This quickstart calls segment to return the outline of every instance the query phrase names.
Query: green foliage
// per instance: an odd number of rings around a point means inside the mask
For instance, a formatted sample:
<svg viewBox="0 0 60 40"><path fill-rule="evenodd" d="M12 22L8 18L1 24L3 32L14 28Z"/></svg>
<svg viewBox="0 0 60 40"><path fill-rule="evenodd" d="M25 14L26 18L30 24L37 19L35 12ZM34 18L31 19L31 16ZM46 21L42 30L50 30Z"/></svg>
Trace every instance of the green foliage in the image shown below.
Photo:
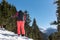
<svg viewBox="0 0 60 40"><path fill-rule="evenodd" d="M30 29L32 29L29 24L31 22L30 17L27 11L25 11L26 13L26 20L25 24L26 36L31 37L29 36L31 31Z"/></svg>
<svg viewBox="0 0 60 40"><path fill-rule="evenodd" d="M26 24L28 24L29 25L31 21L30 19L30 15L29 15L27 10L25 10L26 18Z"/></svg>
<svg viewBox="0 0 60 40"><path fill-rule="evenodd" d="M32 34L33 34L32 38L35 40L43 40L43 36L42 31L41 33L36 23L36 19L34 18L32 26L33 31Z"/></svg>
<svg viewBox="0 0 60 40"><path fill-rule="evenodd" d="M60 22L60 0L58 0L57 2L56 0L57 6L57 12L56 10L57 14L57 19L58 25L57 28L58 26L58 31L60 31L60 24L59 26Z"/></svg>
<svg viewBox="0 0 60 40"><path fill-rule="evenodd" d="M17 11L15 6L10 4L4 0L2 0L2 2L0 4L0 25L6 25L6 27L5 28L10 31L12 31L16 33L16 19L12 19L11 16L15 14L16 12ZM31 23L30 17L27 11L25 11L27 19L26 17L25 27L26 35L27 36L34 39L35 40L43 40L43 35L41 31L40 33L40 31L37 24L36 25L36 20L34 18L32 26L30 26L30 21Z"/></svg>
<svg viewBox="0 0 60 40"><path fill-rule="evenodd" d="M60 32L56 32L54 33L49 36L49 40L60 40Z"/></svg>
<svg viewBox="0 0 60 40"><path fill-rule="evenodd" d="M58 31L60 31L60 0L57 0L55 3L57 4L57 8L56 13L57 17L57 21L55 21L52 23L50 24L54 24L57 25Z"/></svg>
<svg viewBox="0 0 60 40"><path fill-rule="evenodd" d="M16 21L12 19L11 16L12 15L15 13L16 13L16 9L15 6L8 4L9 3L4 0L0 3L0 25L6 25L6 29L11 30L9 31L13 31L15 29L13 28L17 26L14 24L15 22Z"/></svg>
<svg viewBox="0 0 60 40"><path fill-rule="evenodd" d="M43 40L43 33L41 32L40 31L36 23L36 20L34 18L32 26L30 26L28 21L30 20L30 17L28 14L29 18L27 19L29 19L25 24L26 36L27 36L34 39L35 40ZM30 21L30 22L31 22L32 21Z"/></svg>
<svg viewBox="0 0 60 40"><path fill-rule="evenodd" d="M52 24L57 24L58 32L54 33L49 36L49 40L60 40L60 0L58 0L55 2L57 4L57 8L56 12L57 14L57 23L56 21Z"/></svg>

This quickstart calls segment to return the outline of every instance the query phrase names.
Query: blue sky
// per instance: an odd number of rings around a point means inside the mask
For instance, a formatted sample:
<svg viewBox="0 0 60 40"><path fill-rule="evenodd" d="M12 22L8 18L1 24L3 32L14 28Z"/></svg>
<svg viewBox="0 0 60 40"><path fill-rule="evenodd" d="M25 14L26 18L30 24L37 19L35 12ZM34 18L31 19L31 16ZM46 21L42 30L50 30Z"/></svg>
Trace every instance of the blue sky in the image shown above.
<svg viewBox="0 0 60 40"><path fill-rule="evenodd" d="M22 11L27 10L30 15L32 21L34 17L35 19L36 17L37 24L39 27L40 28L44 28L45 29L49 27L56 28L55 26L50 25L50 23L54 21L55 19L56 21L56 6L57 8L56 4L52 4L56 1L54 0L44 0L46 1L42 0L7 0L9 3L15 6L16 6L17 10L24 10ZM2 0L0 0L0 1L1 1Z"/></svg>

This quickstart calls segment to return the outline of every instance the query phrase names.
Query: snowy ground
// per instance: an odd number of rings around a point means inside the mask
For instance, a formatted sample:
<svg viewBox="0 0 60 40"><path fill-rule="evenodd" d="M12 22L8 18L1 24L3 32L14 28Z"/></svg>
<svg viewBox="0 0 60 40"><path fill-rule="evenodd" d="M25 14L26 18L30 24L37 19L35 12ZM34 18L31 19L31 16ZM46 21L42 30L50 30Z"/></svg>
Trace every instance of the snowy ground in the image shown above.
<svg viewBox="0 0 60 40"><path fill-rule="evenodd" d="M34 40L30 38L23 36L25 37L20 36L16 36L18 35L10 31L3 29L5 28L1 29L0 27L0 40Z"/></svg>

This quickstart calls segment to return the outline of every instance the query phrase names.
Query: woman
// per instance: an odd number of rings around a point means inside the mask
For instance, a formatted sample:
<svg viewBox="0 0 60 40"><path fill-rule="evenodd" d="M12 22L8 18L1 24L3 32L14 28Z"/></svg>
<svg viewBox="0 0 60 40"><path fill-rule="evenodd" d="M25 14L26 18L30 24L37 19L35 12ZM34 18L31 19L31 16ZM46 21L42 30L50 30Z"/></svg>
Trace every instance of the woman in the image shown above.
<svg viewBox="0 0 60 40"><path fill-rule="evenodd" d="M26 18L25 12L24 14L20 9L20 11L16 13L13 17L17 17L17 32L18 36L23 35L21 36L25 36L25 31L24 26Z"/></svg>

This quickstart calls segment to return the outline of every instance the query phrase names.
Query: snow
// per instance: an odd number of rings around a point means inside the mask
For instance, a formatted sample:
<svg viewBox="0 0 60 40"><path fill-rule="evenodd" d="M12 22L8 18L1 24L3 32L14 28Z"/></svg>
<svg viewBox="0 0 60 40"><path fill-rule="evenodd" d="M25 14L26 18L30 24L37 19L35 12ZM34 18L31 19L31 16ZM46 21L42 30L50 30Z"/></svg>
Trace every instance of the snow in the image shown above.
<svg viewBox="0 0 60 40"><path fill-rule="evenodd" d="M3 29L5 28L0 28L0 40L34 40L32 39L24 36L22 37L21 35L19 36L13 32Z"/></svg>
<svg viewBox="0 0 60 40"><path fill-rule="evenodd" d="M3 28L4 29L0 29L0 34L16 34L10 31L6 30Z"/></svg>

